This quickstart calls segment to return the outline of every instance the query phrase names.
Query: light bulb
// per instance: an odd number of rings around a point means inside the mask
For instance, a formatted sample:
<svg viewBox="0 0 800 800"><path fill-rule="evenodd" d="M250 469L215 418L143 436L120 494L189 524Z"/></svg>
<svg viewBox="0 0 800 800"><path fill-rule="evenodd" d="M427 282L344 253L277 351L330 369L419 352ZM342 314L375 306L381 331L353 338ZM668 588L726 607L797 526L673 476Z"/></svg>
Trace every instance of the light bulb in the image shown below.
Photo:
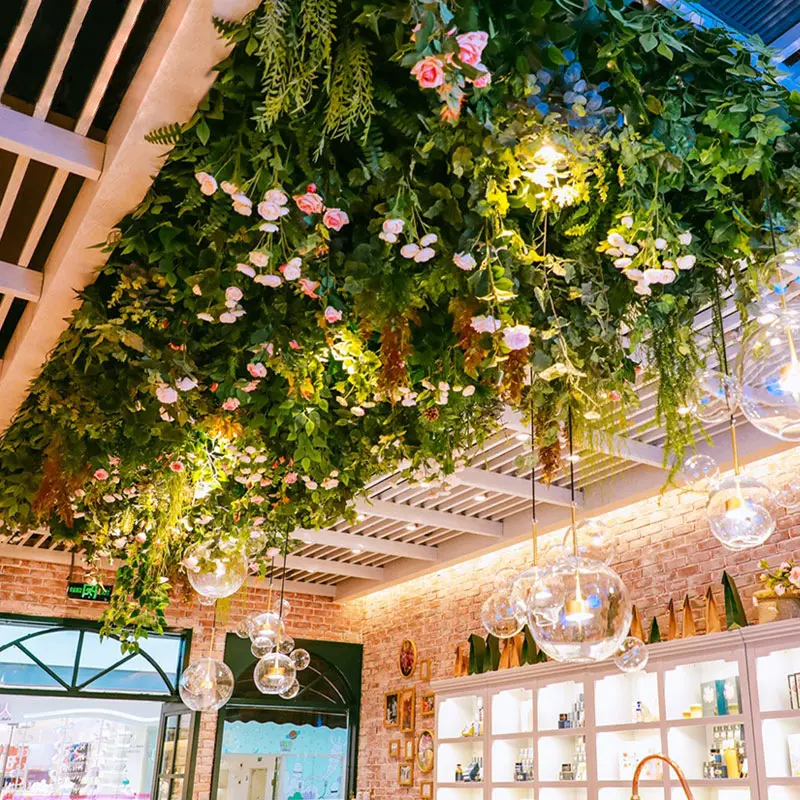
<svg viewBox="0 0 800 800"><path fill-rule="evenodd" d="M765 484L744 474L730 476L716 484L710 494L706 508L709 525L714 536L726 547L733 550L742 550L759 545L767 540L776 527L772 507L775 502L773 492Z"/></svg>
<svg viewBox="0 0 800 800"><path fill-rule="evenodd" d="M565 605L565 619L569 622L577 624L581 624L591 621L593 617L593 613L586 601L582 596L580 582L580 574L577 570L575 574L576 592L574 599L567 601Z"/></svg>
<svg viewBox="0 0 800 800"><path fill-rule="evenodd" d="M800 364L795 357L790 362L781 367L779 374L778 384L782 392L791 394L796 397L800 392Z"/></svg>
<svg viewBox="0 0 800 800"><path fill-rule="evenodd" d="M545 144L537 150L534 155L534 159L548 165L554 165L564 160L564 155L551 145L549 144Z"/></svg>

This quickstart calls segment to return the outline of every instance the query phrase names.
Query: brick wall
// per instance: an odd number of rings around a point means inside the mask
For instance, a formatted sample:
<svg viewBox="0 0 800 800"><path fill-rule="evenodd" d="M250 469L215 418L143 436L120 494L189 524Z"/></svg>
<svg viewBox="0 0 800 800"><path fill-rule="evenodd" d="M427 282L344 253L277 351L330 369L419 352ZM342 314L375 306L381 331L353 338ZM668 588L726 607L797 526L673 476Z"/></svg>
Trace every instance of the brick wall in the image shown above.
<svg viewBox="0 0 800 800"><path fill-rule="evenodd" d="M521 567L531 560L530 546L526 542L478 560L461 564L354 601L340 602L304 595L291 595L292 611L287 624L292 636L364 643L361 730L359 749L359 788L374 788L377 800L407 800L418 797L421 777L415 769L415 787L397 786L397 760L388 758L388 740L407 737L382 725L384 692L412 685L417 686L417 731L432 725L432 719L419 717L420 695L425 686L417 677L407 681L400 676L396 660L402 638L414 638L420 659L431 659L433 679L451 676L456 644L481 629L480 606L493 587L492 576L503 566ZM722 611L722 591L719 581L723 567L735 578L750 616L756 618L751 598L758 584L758 560L765 557L773 564L789 557L800 558L800 514L780 516L777 531L763 547L741 553L726 552L711 536L704 515L705 496L673 491L614 513L606 521L615 531L619 551L614 566L621 573L648 626L654 613L666 633L666 608L671 597L679 608L684 594L689 593L699 632L702 628L702 601L707 586L712 585ZM102 606L66 600L67 567L6 559L0 565L0 612L56 617L92 618L100 615ZM170 607L169 623L178 628L194 628L192 659L211 652L211 610L185 600ZM216 724L215 715L203 715L194 794L195 800L208 800ZM800 469L800 449L752 465L747 471L778 488ZM224 623L218 622L213 651L220 658L224 644L223 628L233 630L243 615L266 605L265 591L249 589L246 596L234 599Z"/></svg>

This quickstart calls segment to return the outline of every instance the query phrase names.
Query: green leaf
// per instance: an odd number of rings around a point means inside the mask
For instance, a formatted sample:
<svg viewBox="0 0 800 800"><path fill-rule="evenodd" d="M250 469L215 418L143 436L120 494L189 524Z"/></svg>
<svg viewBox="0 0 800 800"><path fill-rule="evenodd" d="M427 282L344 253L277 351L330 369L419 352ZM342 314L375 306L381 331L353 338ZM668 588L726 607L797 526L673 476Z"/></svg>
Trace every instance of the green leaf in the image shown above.
<svg viewBox="0 0 800 800"><path fill-rule="evenodd" d="M666 58L671 61L673 60L673 53L669 46L667 46L664 42L660 42L657 48L658 53Z"/></svg>
<svg viewBox="0 0 800 800"><path fill-rule="evenodd" d="M210 130L208 125L205 119L201 119L198 123L195 128L198 138L201 143L205 145L209 141L210 135Z"/></svg>
<svg viewBox="0 0 800 800"><path fill-rule="evenodd" d="M550 45L547 49L545 54L550 63L556 66L567 66L568 62L559 48L554 45Z"/></svg>
<svg viewBox="0 0 800 800"><path fill-rule="evenodd" d="M663 109L663 105L660 100L653 95L648 94L645 99L645 104L647 109L652 113L658 115L662 113Z"/></svg>
<svg viewBox="0 0 800 800"><path fill-rule="evenodd" d="M726 571L723 571L721 582L724 588L725 613L726 617L726 626L728 630L746 627L748 624L743 604L734 580L729 575Z"/></svg>
<svg viewBox="0 0 800 800"><path fill-rule="evenodd" d="M652 33L647 33L639 36L639 41L645 52L650 52L658 47L658 38Z"/></svg>

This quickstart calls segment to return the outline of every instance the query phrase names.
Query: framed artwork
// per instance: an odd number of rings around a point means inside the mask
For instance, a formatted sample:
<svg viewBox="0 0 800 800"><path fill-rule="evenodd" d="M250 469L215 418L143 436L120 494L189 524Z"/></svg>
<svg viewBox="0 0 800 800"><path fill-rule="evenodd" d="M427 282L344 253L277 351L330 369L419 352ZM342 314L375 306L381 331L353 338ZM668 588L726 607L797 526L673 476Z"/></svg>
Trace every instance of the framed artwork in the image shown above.
<svg viewBox="0 0 800 800"><path fill-rule="evenodd" d="M402 786L413 786L413 762L411 763L403 763L399 764L398 773L398 783Z"/></svg>
<svg viewBox="0 0 800 800"><path fill-rule="evenodd" d="M421 716L430 716L435 714L435 694L432 692L426 692L422 694L421 701Z"/></svg>
<svg viewBox="0 0 800 800"><path fill-rule="evenodd" d="M420 784L420 798L423 800L432 800L433 796L433 781L422 781Z"/></svg>
<svg viewBox="0 0 800 800"><path fill-rule="evenodd" d="M415 741L412 737L412 739L407 739L404 743L404 760L407 762L413 762L415 755Z"/></svg>
<svg viewBox="0 0 800 800"><path fill-rule="evenodd" d="M400 751L400 741L395 739L389 741L389 757L395 758L399 757Z"/></svg>
<svg viewBox="0 0 800 800"><path fill-rule="evenodd" d="M409 639L404 639L401 646L399 657L399 667L401 675L406 678L410 677L414 674L417 658L416 646L413 640Z"/></svg>
<svg viewBox="0 0 800 800"><path fill-rule="evenodd" d="M431 677L431 665L429 659L423 659L419 661L419 667L420 671L419 676L420 680L425 681L429 681Z"/></svg>
<svg viewBox="0 0 800 800"><path fill-rule="evenodd" d="M407 688L400 691L399 698L399 710L398 714L399 720L399 727L402 732L413 732L415 727L415 688Z"/></svg>
<svg viewBox="0 0 800 800"><path fill-rule="evenodd" d="M416 759L420 772L424 774L430 773L433 769L434 763L434 739L433 732L426 729L419 734L416 750Z"/></svg>
<svg viewBox="0 0 800 800"><path fill-rule="evenodd" d="M384 728L397 727L399 722L399 693L395 691L385 694Z"/></svg>

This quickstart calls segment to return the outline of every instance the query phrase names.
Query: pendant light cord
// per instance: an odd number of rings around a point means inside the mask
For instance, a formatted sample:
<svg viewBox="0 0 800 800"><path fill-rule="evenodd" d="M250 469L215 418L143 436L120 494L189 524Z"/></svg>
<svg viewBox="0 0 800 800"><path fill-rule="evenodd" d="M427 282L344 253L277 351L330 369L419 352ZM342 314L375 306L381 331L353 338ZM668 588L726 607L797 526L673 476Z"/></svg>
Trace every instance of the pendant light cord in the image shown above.
<svg viewBox="0 0 800 800"><path fill-rule="evenodd" d="M536 467L535 429L534 416L533 393L533 377L531 372L530 407L530 443L531 447L530 451L531 457L531 496L532 530L533 562L534 567L538 565L538 538L537 525L536 502L536 475L535 473Z"/></svg>
<svg viewBox="0 0 800 800"><path fill-rule="evenodd" d="M578 552L576 522L575 480L574 467L573 424L571 404L568 407L568 432L569 452L570 494L570 507L573 549L573 555L577 556Z"/></svg>
<svg viewBox="0 0 800 800"><path fill-rule="evenodd" d="M282 619L284 604L284 595L286 576L286 567L289 542L289 534L287 530L284 546L283 562L281 584L280 595L279 618Z"/></svg>
<svg viewBox="0 0 800 800"><path fill-rule="evenodd" d="M769 226L771 243L775 264L775 274L776 284L775 288L780 298L782 308L785 312L787 308L785 294L786 289L783 285L778 258L778 252L774 221L770 196L768 191L768 187L765 186L766 191L766 207Z"/></svg>
<svg viewBox="0 0 800 800"><path fill-rule="evenodd" d="M729 413L729 425L734 471L735 475L740 475L740 467L735 425L734 407L731 401L728 381L730 373L725 334L719 283L718 279L715 273L715 294L713 302L713 323L716 330L716 337L719 343L718 355L725 378L724 391Z"/></svg>

